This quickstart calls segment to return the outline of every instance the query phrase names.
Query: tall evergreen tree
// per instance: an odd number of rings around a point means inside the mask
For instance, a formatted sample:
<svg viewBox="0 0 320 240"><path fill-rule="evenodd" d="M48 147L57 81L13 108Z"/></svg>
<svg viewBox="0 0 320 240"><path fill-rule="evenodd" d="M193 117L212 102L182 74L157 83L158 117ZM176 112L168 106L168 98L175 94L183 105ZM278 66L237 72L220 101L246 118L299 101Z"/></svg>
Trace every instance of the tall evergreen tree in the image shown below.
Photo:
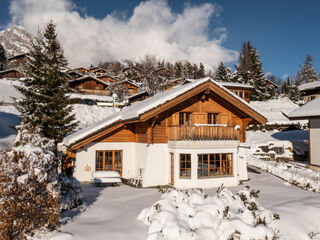
<svg viewBox="0 0 320 240"><path fill-rule="evenodd" d="M229 82L230 82L231 78L231 73L230 68L228 68L223 64L225 63L221 62L217 69L215 73L215 75L214 79L218 81Z"/></svg>
<svg viewBox="0 0 320 240"><path fill-rule="evenodd" d="M234 80L241 83L248 84L251 78L252 62L251 53L252 55L253 48L250 41L243 43L241 52L239 56L239 61L237 66L236 67L236 73L233 77Z"/></svg>
<svg viewBox="0 0 320 240"><path fill-rule="evenodd" d="M232 76L230 80L252 85L254 88L251 92L251 100L260 101L266 100L271 98L274 96L275 92L274 86L272 84L268 84L268 82L265 77L264 72L262 67L262 63L257 49L248 41L243 44L241 53L239 57L239 62L236 68L236 72Z"/></svg>
<svg viewBox="0 0 320 240"><path fill-rule="evenodd" d="M62 141L63 137L77 125L74 121L74 115L70 115L72 107L68 105L68 99L66 95L68 78L64 70L67 66L67 62L64 56L62 48L57 38L55 30L56 26L51 20L47 25L43 34L39 32L37 36L32 43L32 48L29 54L24 71L27 78L24 82L24 86L16 87L25 96L15 105L21 114L20 119L23 124L29 124L32 126L40 128L41 134L51 139L54 139L56 143Z"/></svg>
<svg viewBox="0 0 320 240"><path fill-rule="evenodd" d="M205 76L205 69L203 63L202 65L202 61L199 65L199 69L197 74L197 78L204 78Z"/></svg>
<svg viewBox="0 0 320 240"><path fill-rule="evenodd" d="M319 79L319 75L313 66L312 61L313 61L311 55L309 54L306 58L302 65L300 65L300 68L296 76L296 84L299 85L303 83L313 82L314 81L318 81Z"/></svg>
<svg viewBox="0 0 320 240"><path fill-rule="evenodd" d="M288 95L289 99L293 101L294 102L299 102L302 98L300 91L298 87L298 83L292 79L290 81L291 85L290 83L290 88L288 90Z"/></svg>
<svg viewBox="0 0 320 240"><path fill-rule="evenodd" d="M0 71L5 70L7 66L7 59L5 50L2 44L0 44Z"/></svg>

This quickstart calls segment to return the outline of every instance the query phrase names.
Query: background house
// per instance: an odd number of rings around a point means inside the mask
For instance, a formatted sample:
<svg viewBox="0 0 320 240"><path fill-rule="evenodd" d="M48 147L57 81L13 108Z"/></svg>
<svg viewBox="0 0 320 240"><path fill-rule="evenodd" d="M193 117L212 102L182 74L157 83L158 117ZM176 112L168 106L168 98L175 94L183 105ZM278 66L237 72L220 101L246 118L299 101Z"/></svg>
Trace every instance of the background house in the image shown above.
<svg viewBox="0 0 320 240"><path fill-rule="evenodd" d="M315 165L320 166L320 98L315 98L317 99L312 100L296 110L288 114L289 120L308 119L309 121L309 143L310 159L310 163Z"/></svg>
<svg viewBox="0 0 320 240"><path fill-rule="evenodd" d="M298 87L304 99L304 101L310 101L314 99L320 95L320 81L314 81L312 82L304 83Z"/></svg>

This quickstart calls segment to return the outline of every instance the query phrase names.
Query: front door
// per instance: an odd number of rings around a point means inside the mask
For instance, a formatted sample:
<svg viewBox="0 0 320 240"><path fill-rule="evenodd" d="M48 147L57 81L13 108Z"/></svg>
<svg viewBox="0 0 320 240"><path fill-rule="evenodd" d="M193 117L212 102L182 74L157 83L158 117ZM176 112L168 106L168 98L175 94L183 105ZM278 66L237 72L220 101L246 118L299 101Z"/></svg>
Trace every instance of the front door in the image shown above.
<svg viewBox="0 0 320 240"><path fill-rule="evenodd" d="M171 185L174 185L174 153L170 153L171 168L171 182L170 180Z"/></svg>

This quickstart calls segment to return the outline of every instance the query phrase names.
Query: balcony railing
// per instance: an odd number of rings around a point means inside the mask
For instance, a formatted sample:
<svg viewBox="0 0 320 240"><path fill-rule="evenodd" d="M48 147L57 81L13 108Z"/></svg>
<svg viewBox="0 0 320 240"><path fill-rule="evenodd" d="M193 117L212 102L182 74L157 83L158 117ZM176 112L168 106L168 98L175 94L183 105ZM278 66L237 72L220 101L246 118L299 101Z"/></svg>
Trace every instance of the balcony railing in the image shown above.
<svg viewBox="0 0 320 240"><path fill-rule="evenodd" d="M200 125L186 126L170 126L169 129L169 140L173 141L190 140L238 140L239 138L239 126L214 125L210 125L204 124L202 125L198 124Z"/></svg>

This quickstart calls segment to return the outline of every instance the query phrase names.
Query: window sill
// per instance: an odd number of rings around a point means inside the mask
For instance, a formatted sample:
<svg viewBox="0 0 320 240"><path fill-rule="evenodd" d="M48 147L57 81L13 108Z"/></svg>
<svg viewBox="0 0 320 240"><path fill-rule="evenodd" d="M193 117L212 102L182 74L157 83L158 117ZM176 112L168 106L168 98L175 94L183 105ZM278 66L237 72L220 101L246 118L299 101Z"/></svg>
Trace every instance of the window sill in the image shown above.
<svg viewBox="0 0 320 240"><path fill-rule="evenodd" d="M197 179L205 179L220 178L230 178L235 176L233 175L222 175L220 176L205 176L197 177Z"/></svg>

